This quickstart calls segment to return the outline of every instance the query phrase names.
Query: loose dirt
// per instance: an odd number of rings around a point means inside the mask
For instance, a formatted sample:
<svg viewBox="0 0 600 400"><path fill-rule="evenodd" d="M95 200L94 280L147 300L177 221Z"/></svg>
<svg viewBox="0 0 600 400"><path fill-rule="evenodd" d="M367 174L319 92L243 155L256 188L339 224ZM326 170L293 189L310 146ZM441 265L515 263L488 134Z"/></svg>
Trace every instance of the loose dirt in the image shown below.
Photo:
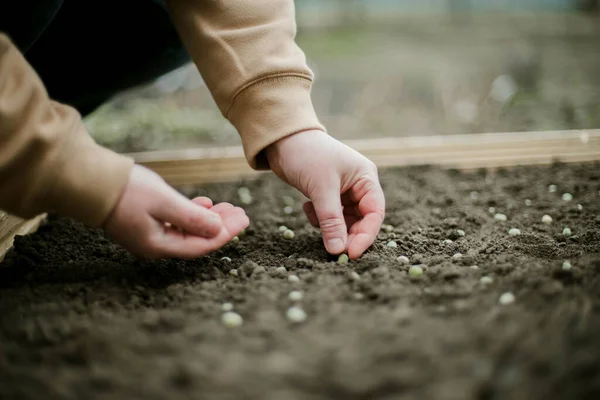
<svg viewBox="0 0 600 400"><path fill-rule="evenodd" d="M382 171L380 178L388 199L386 222L394 227L391 232L382 230L374 246L358 261L340 265L324 251L318 231L308 225L301 211L301 197L270 175L253 182L185 189L187 196L208 195L216 201L238 202L237 190L242 184L250 189L255 201L246 208L253 222L241 239L206 257L193 260L137 261L97 230L88 229L68 219L53 216L35 235L18 238L14 249L0 266L0 399L262 399L600 399L600 164L572 166L560 165L462 173L426 167ZM291 290L301 290L305 297L298 303L308 315L304 323L292 323L285 318ZM221 322L223 302L230 302L245 321L241 327L227 328ZM283 224L295 230L295 239L286 241L277 228ZM406 271L413 264L423 265L424 275L413 279ZM285 215L283 195L295 198L294 213ZM498 301L505 292L514 294L514 303L503 305ZM508 217L506 222L495 220L489 208ZM540 222L545 213L554 218L551 225ZM350 270L361 274L358 282L349 278ZM402 265L396 257L409 256L410 264ZM521 229L520 236L509 236L509 228ZM287 279L291 273L301 278L296 284ZM566 191L574 196L572 201L561 200ZM562 234L564 226L573 230L569 238ZM569 260L573 268L564 270L563 261ZM492 283L480 283L483 276L492 278ZM552 183L558 187L554 193L547 189ZM287 273L274 270L285 265ZM395 239L397 248L386 246ZM237 278L228 272L237 268Z"/></svg>

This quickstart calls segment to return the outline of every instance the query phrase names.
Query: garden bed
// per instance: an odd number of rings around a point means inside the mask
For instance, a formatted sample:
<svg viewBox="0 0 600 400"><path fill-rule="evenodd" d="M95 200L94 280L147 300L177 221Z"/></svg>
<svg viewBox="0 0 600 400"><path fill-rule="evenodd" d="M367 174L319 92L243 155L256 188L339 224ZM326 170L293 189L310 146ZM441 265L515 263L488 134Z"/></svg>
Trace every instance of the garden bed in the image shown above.
<svg viewBox="0 0 600 400"><path fill-rule="evenodd" d="M19 239L0 267L0 398L134 399L397 399L400 395L410 399L600 399L600 163L580 165L556 165L463 173L430 167L387 169L380 174L387 200L386 224L373 247L358 261L340 265L324 251L318 231L308 225L301 211L301 197L269 174L243 184L251 190L255 201L246 207L252 223L239 240L208 256L194 260L137 261L96 230L88 229L68 219L53 217L34 234ZM213 200L237 203L240 183L186 188L185 195L209 195ZM231 303L244 322L240 327L226 327L222 321L222 303ZM285 313L294 303L306 312L306 320L298 324L288 320ZM278 228L283 224L296 231L293 240L285 239ZM411 278L408 268L419 264L425 273ZM294 302L288 298L290 291L302 291L304 299ZM282 211L289 201L284 195L296 200L291 215ZM521 235L509 236L509 228L519 228ZM397 260L400 255L409 257L408 265ZM541 222L544 215L552 216L551 224ZM289 275L299 276L299 282L290 282ZM564 192L574 197L563 201ZM562 234L566 226L572 235Z"/></svg>

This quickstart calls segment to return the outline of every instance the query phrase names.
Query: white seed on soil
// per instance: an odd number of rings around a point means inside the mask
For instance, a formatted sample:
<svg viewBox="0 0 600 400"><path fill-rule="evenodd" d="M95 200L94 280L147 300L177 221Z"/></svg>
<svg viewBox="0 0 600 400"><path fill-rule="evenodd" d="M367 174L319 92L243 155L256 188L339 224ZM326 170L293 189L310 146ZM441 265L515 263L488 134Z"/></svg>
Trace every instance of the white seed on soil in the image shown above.
<svg viewBox="0 0 600 400"><path fill-rule="evenodd" d="M512 236L516 236L521 235L521 233L520 229L516 228L511 228L510 230L509 228L508 234Z"/></svg>
<svg viewBox="0 0 600 400"><path fill-rule="evenodd" d="M577 207L579 211L582 211L583 210L583 206L580 204L578 204Z"/></svg>
<svg viewBox="0 0 600 400"><path fill-rule="evenodd" d="M495 207L489 207L488 210L488 212L492 214L495 213L496 210Z"/></svg>
<svg viewBox="0 0 600 400"><path fill-rule="evenodd" d="M562 265L562 269L565 270L570 270L572 267L571 263L569 262L571 261L565 260Z"/></svg>
<svg viewBox="0 0 600 400"><path fill-rule="evenodd" d="M225 312L232 311L234 307L232 303L230 303L226 302L228 303L223 303L221 306L221 310Z"/></svg>
<svg viewBox="0 0 600 400"><path fill-rule="evenodd" d="M283 225L281 225L280 227L279 225L278 231L282 233L289 229L287 226Z"/></svg>
<svg viewBox="0 0 600 400"><path fill-rule="evenodd" d="M562 200L568 202L573 200L573 195L569 193L564 193L562 196Z"/></svg>
<svg viewBox="0 0 600 400"><path fill-rule="evenodd" d="M292 322L296 323L300 323L305 321L307 317L307 315L305 311L301 308L296 306L292 306L287 310L286 315L287 319Z"/></svg>
<svg viewBox="0 0 600 400"><path fill-rule="evenodd" d="M553 184L552 184L548 186L548 192L552 193L556 192L557 188L557 186Z"/></svg>
<svg viewBox="0 0 600 400"><path fill-rule="evenodd" d="M294 302L301 301L303 298L304 297L302 292L300 291L291 291L288 295L289 300Z"/></svg>
<svg viewBox="0 0 600 400"><path fill-rule="evenodd" d="M393 232L394 228L392 225L384 225L382 226L383 230L387 233L389 233Z"/></svg>
<svg viewBox="0 0 600 400"><path fill-rule="evenodd" d="M223 314L221 318L223 324L227 327L233 328L241 326L243 323L243 318L238 314L232 311L228 311Z"/></svg>
<svg viewBox="0 0 600 400"><path fill-rule="evenodd" d="M525 201L524 201L526 206L530 206L532 205L532 201L529 199L525 199Z"/></svg>
<svg viewBox="0 0 600 400"><path fill-rule="evenodd" d="M398 257L397 260L399 263L404 265L409 263L410 261L408 257L403 255L402 255Z"/></svg>
<svg viewBox="0 0 600 400"><path fill-rule="evenodd" d="M421 266L417 265L414 265L410 267L408 272L410 277L420 277L422 274L423 276L423 269Z"/></svg>
<svg viewBox="0 0 600 400"><path fill-rule="evenodd" d="M479 198L479 193L476 191L472 191L471 193L470 191L470 196L471 200L478 200Z"/></svg>
<svg viewBox="0 0 600 400"><path fill-rule="evenodd" d="M397 248L397 243L394 241L390 241L388 242L387 242L386 246L390 248Z"/></svg>
<svg viewBox="0 0 600 400"><path fill-rule="evenodd" d="M353 295L354 299L359 300L363 300L364 298L364 294L362 293L354 293Z"/></svg>
<svg viewBox="0 0 600 400"><path fill-rule="evenodd" d="M237 269L231 269L229 272L230 275L233 276L237 277L239 276L238 271Z"/></svg>
<svg viewBox="0 0 600 400"><path fill-rule="evenodd" d="M485 285L493 283L493 278L492 278L488 276L484 276L480 278L480 283Z"/></svg>
<svg viewBox="0 0 600 400"><path fill-rule="evenodd" d="M300 281L299 277L296 275L289 275L288 277L288 281L294 283L296 283Z"/></svg>
<svg viewBox="0 0 600 400"><path fill-rule="evenodd" d="M291 207L295 205L295 201L292 197L288 196L283 196L282 199L285 206L287 206Z"/></svg>
<svg viewBox="0 0 600 400"><path fill-rule="evenodd" d="M563 235L566 237L570 237L572 234L571 229L567 227L566 226L563 230Z"/></svg>
<svg viewBox="0 0 600 400"><path fill-rule="evenodd" d="M511 304L515 302L515 298L514 294L510 292L505 292L507 293L502 294L499 299L499 303L502 305L507 305Z"/></svg>
<svg viewBox="0 0 600 400"><path fill-rule="evenodd" d="M451 244L454 242L450 239L446 239L441 243L446 244Z"/></svg>
<svg viewBox="0 0 600 400"><path fill-rule="evenodd" d="M293 208L289 206L287 206L283 208L283 210L284 214L289 215L293 213Z"/></svg>
<svg viewBox="0 0 600 400"><path fill-rule="evenodd" d="M234 236L231 240L231 242L239 242L239 240L240 240L238 236Z"/></svg>
<svg viewBox="0 0 600 400"><path fill-rule="evenodd" d="M359 281L361 278L359 274L355 271L352 271L348 273L349 280L350 279L354 281Z"/></svg>
<svg viewBox="0 0 600 400"><path fill-rule="evenodd" d="M288 229L283 232L283 237L286 239L290 240L294 238L295 236L295 235L294 231Z"/></svg>
<svg viewBox="0 0 600 400"><path fill-rule="evenodd" d="M230 262L233 260L229 257L223 257L222 256L221 261Z"/></svg>
<svg viewBox="0 0 600 400"><path fill-rule="evenodd" d="M478 265L473 265L469 267L474 270L478 270L479 269Z"/></svg>
<svg viewBox="0 0 600 400"><path fill-rule="evenodd" d="M507 221L507 216L504 214L500 213L496 213L494 216L494 220L499 221Z"/></svg>
<svg viewBox="0 0 600 400"><path fill-rule="evenodd" d="M347 264L349 262L349 258L348 255L344 254L340 254L337 261L340 264Z"/></svg>
<svg viewBox="0 0 600 400"><path fill-rule="evenodd" d="M552 217L548 215L544 215L541 220L543 224L551 224L553 221Z"/></svg>
<svg viewBox="0 0 600 400"><path fill-rule="evenodd" d="M456 231L457 235L460 237L464 237L466 234L464 230L459 229L457 230Z"/></svg>
<svg viewBox="0 0 600 400"><path fill-rule="evenodd" d="M238 195L242 203L248 205L252 203L253 199L251 193L249 189L245 187L240 187L238 190Z"/></svg>
<svg viewBox="0 0 600 400"><path fill-rule="evenodd" d="M461 253L457 253L452 256L452 260L457 261L462 259L462 255Z"/></svg>
<svg viewBox="0 0 600 400"><path fill-rule="evenodd" d="M278 266L280 267L276 267L275 271L280 274L284 274L288 272L287 271L286 267L282 266Z"/></svg>

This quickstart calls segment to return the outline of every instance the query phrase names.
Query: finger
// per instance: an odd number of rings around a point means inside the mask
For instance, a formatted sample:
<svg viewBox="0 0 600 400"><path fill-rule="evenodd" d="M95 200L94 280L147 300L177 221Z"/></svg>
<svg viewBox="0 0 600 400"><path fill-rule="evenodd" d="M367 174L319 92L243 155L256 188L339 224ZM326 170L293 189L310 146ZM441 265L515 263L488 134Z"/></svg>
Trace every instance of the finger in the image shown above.
<svg viewBox="0 0 600 400"><path fill-rule="evenodd" d="M211 208L211 211L221 214L223 212L229 209L235 208L234 207L232 204L228 203L219 203Z"/></svg>
<svg viewBox="0 0 600 400"><path fill-rule="evenodd" d="M220 215L197 204L182 196L174 195L166 200L150 214L155 218L163 222L167 222L191 234L206 237L213 237L219 234L223 226Z"/></svg>
<svg viewBox="0 0 600 400"><path fill-rule="evenodd" d="M348 254L351 259L355 259L361 256L367 248L371 246L375 239L382 225L385 215L385 201L382 190L377 181L373 180L364 186L365 188L364 195L360 198L359 205L359 210L363 216L362 220L353 226L354 235L348 245Z"/></svg>
<svg viewBox="0 0 600 400"><path fill-rule="evenodd" d="M213 207L213 203L211 199L207 197L202 196L192 199L191 201L198 205L199 205L205 208L209 208Z"/></svg>
<svg viewBox="0 0 600 400"><path fill-rule="evenodd" d="M362 220L362 217L359 217L351 215L345 215L344 217L348 232L352 233L354 228L355 231L357 229L353 227ZM349 239L347 243L350 243Z"/></svg>
<svg viewBox="0 0 600 400"><path fill-rule="evenodd" d="M340 199L340 189L338 185L327 185L318 189L311 197L312 203L316 213L326 249L331 254L336 255L341 253L346 249L347 239L347 231Z"/></svg>
<svg viewBox="0 0 600 400"><path fill-rule="evenodd" d="M305 213L310 224L314 227L318 228L319 226L319 222L313 204L309 201L310 202L305 202L303 205L303 209Z"/></svg>

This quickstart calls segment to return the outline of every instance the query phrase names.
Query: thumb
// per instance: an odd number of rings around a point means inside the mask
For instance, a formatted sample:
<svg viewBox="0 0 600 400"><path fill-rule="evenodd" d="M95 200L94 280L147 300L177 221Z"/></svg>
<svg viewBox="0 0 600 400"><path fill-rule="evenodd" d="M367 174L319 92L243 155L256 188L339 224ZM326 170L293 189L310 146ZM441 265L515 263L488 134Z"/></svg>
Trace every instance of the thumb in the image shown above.
<svg viewBox="0 0 600 400"><path fill-rule="evenodd" d="M163 206L156 209L152 214L154 217L163 222L168 222L186 232L191 234L208 238L214 237L222 230L223 224L220 215L194 202L183 197L175 196L168 203Z"/></svg>
<svg viewBox="0 0 600 400"><path fill-rule="evenodd" d="M347 241L347 229L344 218L342 205L340 198L340 189L338 185L332 185L325 188L321 188L314 193L311 198L322 234L324 243L327 250L330 254L336 255L342 253L346 249Z"/></svg>

